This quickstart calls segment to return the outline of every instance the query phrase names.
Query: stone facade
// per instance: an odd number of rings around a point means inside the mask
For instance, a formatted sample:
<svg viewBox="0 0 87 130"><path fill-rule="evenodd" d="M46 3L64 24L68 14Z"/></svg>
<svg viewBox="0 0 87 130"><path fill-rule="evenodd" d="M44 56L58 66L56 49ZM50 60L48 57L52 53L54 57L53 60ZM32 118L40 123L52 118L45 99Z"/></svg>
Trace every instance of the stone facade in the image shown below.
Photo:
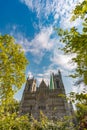
<svg viewBox="0 0 87 130"><path fill-rule="evenodd" d="M46 84L44 81L45 80L42 80L39 86L40 87L37 87L36 82L36 81L33 77L32 79L28 78L26 83L22 98L20 109L20 113L23 114L29 113L27 114L32 115L33 115L34 118L39 119L40 111L41 111L50 119L57 119L63 117L65 115L71 115L73 111L72 107L70 105L66 100L65 98L60 95L63 94L65 95L65 91L60 71L59 70L57 74L52 74L50 80L50 84L48 87Z"/></svg>

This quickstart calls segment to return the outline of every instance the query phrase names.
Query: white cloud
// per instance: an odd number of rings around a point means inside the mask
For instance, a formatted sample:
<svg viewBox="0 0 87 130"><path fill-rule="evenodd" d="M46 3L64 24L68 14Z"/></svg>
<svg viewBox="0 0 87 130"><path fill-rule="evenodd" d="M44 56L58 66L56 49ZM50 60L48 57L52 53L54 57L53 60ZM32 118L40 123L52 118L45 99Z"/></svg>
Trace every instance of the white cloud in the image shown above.
<svg viewBox="0 0 87 130"><path fill-rule="evenodd" d="M33 48L37 49L41 51L43 49L50 50L52 48L53 44L52 39L51 41L50 37L53 31L52 27L47 27L49 28L42 28L40 32L39 31L39 35L38 33L35 37L31 42L31 47L33 44ZM39 52L34 50L35 55L36 54L39 53Z"/></svg>
<svg viewBox="0 0 87 130"><path fill-rule="evenodd" d="M45 28L42 28L38 34L35 34L37 35L33 38L34 39L30 41L22 35L21 34L17 34L17 40L21 42L20 43L23 47L23 49L24 47L26 51L32 51L30 52L36 55L37 54L40 56L39 54L43 48L44 51L44 49L49 50L53 47L53 41L54 40L50 39L50 37L53 32L53 28L51 27L47 27L49 28L43 27Z"/></svg>
<svg viewBox="0 0 87 130"><path fill-rule="evenodd" d="M20 0L20 1L25 3L25 4L29 6L29 8L33 9L33 5L32 0Z"/></svg>
<svg viewBox="0 0 87 130"><path fill-rule="evenodd" d="M53 1L49 0L41 0L43 1L39 0L34 1L36 0L20 0L21 2L25 4L28 8L36 12L39 19L41 20L43 16L44 17L46 18L44 19L48 19L48 17L51 13L53 15L54 19L53 24L57 23L60 17L61 28L62 27L64 26L65 28L67 27L71 27L70 21L69 21L71 17L72 13L72 11L78 2L82 2L84 0L51 0ZM80 21L78 20L72 23L77 26L78 25L80 24Z"/></svg>
<svg viewBox="0 0 87 130"><path fill-rule="evenodd" d="M54 37L53 39L51 38L50 38L53 33L53 29L51 26L47 28L45 27L41 28L40 32L37 34L35 36L31 41L27 40L29 39L23 36L23 35L19 33L17 34L18 33L14 34L13 32L10 34L15 35L17 42L22 45L23 49L25 52L29 52L34 56L37 58L34 58L34 60L36 63L40 63L40 62L42 59L45 53L45 51L51 51L53 49L54 43Z"/></svg>
<svg viewBox="0 0 87 130"><path fill-rule="evenodd" d="M64 16L60 22L61 27L66 28L64 29L69 28L70 28L74 26L77 27L81 26L82 20L79 18L74 21L71 22L71 18L72 14L68 15L70 16L65 17Z"/></svg>
<svg viewBox="0 0 87 130"><path fill-rule="evenodd" d="M71 60L74 56L75 58L75 55L65 55L60 51L56 49L54 49L53 55L54 56L50 58L51 61L53 65L57 65L62 67L60 68L71 71L76 68L76 64L71 62Z"/></svg>
<svg viewBox="0 0 87 130"><path fill-rule="evenodd" d="M36 75L38 82L39 85L42 80L43 79L46 83L48 86L50 77L50 72L48 70L44 70L46 71L43 71L43 73L39 73Z"/></svg>
<svg viewBox="0 0 87 130"><path fill-rule="evenodd" d="M33 75L31 71L28 72L28 77L31 78L33 78Z"/></svg>
<svg viewBox="0 0 87 130"><path fill-rule="evenodd" d="M73 92L80 93L84 92L87 93L87 85L86 87L83 83L78 86L73 86L72 89Z"/></svg>

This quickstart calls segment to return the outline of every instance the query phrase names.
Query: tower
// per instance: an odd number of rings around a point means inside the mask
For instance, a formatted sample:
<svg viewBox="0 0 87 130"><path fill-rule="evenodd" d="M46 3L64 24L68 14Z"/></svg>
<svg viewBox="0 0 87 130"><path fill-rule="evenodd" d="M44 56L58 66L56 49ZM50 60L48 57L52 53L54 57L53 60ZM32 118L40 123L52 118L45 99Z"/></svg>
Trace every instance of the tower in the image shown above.
<svg viewBox="0 0 87 130"><path fill-rule="evenodd" d="M32 97L32 94L36 92L36 80L34 78L30 78L28 77L26 82L24 91L22 97L20 107L20 114L22 114L29 113L27 114L31 115L32 107L31 103L30 105L29 103L29 99L33 98Z"/></svg>
<svg viewBox="0 0 87 130"><path fill-rule="evenodd" d="M35 92L36 90L36 80L33 78L29 78L28 76L27 81L25 87L25 91L31 92Z"/></svg>
<svg viewBox="0 0 87 130"><path fill-rule="evenodd" d="M57 74L52 73L50 77L50 84L49 89L57 89L62 90L63 93L65 93L65 91L63 83L61 73L59 69Z"/></svg>
<svg viewBox="0 0 87 130"><path fill-rule="evenodd" d="M61 73L58 69L58 74L53 75L53 77L55 89L62 89L63 91L64 87L62 79L61 74Z"/></svg>

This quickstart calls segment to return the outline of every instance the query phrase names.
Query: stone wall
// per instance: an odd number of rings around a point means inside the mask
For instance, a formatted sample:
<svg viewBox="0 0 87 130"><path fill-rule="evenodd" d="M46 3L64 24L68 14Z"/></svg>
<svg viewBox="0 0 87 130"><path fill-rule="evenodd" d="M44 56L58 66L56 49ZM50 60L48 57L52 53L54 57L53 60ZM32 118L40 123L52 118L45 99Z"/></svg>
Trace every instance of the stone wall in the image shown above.
<svg viewBox="0 0 87 130"><path fill-rule="evenodd" d="M34 118L39 119L40 111L41 111L50 119L57 119L63 117L65 115L70 115L70 111L68 105L68 103L64 97L60 96L60 94L65 94L65 92L62 80L60 79L59 85L61 86L57 87L56 85L55 89L49 89L49 88L43 80L42 81L38 88L36 86L36 80L34 79L28 79L26 85L25 84L25 89L23 93L22 101L21 102L20 113L22 114L26 114L26 113L30 115L33 115ZM55 75L57 76L54 76L55 83L57 81L57 77L59 81L59 76Z"/></svg>

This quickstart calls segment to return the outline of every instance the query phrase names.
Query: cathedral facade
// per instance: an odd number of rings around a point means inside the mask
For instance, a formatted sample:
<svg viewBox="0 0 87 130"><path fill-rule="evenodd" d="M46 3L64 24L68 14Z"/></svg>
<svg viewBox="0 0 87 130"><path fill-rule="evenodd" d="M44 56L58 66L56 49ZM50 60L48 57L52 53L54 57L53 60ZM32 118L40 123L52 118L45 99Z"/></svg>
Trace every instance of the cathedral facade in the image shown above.
<svg viewBox="0 0 87 130"><path fill-rule="evenodd" d="M50 77L50 85L47 86L44 80L42 80L39 86L40 87L37 87L36 80L33 78L27 78L26 84L25 87L22 98L21 103L20 110L20 114L27 114L32 115L35 119L39 119L40 113L41 110L45 116L46 115L49 119L53 119L55 120L62 117L66 115L71 115L73 111L72 105L69 104L64 96L60 96L63 95L65 95L65 91L61 75L61 73L59 70L57 74L52 73Z"/></svg>

